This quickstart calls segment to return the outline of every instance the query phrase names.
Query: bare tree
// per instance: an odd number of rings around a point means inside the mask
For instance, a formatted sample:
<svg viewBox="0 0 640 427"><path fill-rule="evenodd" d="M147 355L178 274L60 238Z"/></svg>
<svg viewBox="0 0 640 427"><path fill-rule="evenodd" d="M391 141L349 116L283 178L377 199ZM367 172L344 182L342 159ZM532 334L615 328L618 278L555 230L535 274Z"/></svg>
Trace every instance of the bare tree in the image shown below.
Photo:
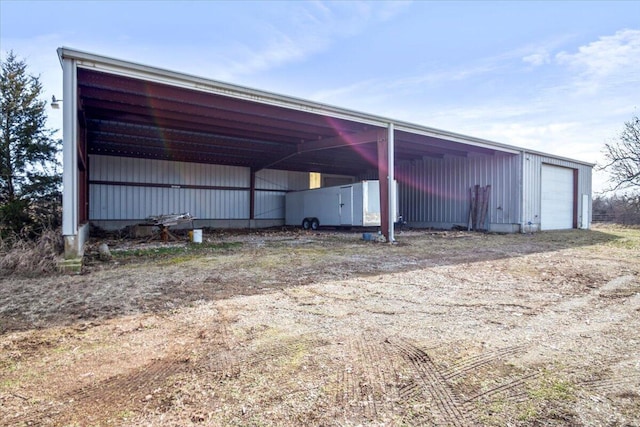
<svg viewBox="0 0 640 427"><path fill-rule="evenodd" d="M636 114L629 122L625 122L625 127L621 133L617 141L605 144L604 153L607 163L602 166L602 169L609 171L610 179L614 186L611 190L640 188L640 119Z"/></svg>

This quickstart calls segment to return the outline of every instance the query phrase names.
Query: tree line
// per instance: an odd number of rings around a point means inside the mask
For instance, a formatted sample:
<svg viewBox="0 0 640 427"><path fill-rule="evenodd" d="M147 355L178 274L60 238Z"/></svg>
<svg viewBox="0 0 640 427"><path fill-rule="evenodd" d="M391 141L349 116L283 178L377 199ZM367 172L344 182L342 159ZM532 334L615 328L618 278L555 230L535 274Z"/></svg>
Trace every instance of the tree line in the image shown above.
<svg viewBox="0 0 640 427"><path fill-rule="evenodd" d="M640 194L630 195L597 196L593 199L592 210L592 222L597 223L613 223L625 225L640 225Z"/></svg>

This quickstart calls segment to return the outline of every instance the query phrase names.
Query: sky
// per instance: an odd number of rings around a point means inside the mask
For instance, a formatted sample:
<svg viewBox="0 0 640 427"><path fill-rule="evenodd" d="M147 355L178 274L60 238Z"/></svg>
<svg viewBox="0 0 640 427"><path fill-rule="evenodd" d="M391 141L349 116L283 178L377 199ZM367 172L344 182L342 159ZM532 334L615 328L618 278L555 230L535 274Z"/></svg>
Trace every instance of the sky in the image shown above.
<svg viewBox="0 0 640 427"><path fill-rule="evenodd" d="M61 46L346 108L593 163L603 163L603 144L615 141L627 122L640 113L640 1L537 1L533 2L437 1L392 2L320 1L194 1L26 1L0 0L0 56L4 59L10 50L27 62L30 73L41 77L46 99L62 96L62 70L55 50ZM594 193L599 193L609 186L605 172L594 171ZM49 128L62 129L62 110L49 110Z"/></svg>

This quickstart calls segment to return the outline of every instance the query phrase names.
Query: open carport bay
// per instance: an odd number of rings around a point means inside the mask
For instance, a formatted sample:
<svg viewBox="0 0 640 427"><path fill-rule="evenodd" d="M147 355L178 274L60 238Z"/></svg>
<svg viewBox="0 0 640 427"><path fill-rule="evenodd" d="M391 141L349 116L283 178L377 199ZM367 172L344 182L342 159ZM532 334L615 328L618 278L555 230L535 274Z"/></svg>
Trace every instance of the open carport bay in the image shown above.
<svg viewBox="0 0 640 427"><path fill-rule="evenodd" d="M316 425L567 426L636 426L640 424L640 234L639 230L597 229L523 235L493 235L459 232L407 231L398 235L400 244L391 246L362 241L358 233L279 231L207 234L202 247L143 246L125 241L110 242L114 257L110 263L91 262L83 275L46 278L4 278L0 284L0 425Z"/></svg>

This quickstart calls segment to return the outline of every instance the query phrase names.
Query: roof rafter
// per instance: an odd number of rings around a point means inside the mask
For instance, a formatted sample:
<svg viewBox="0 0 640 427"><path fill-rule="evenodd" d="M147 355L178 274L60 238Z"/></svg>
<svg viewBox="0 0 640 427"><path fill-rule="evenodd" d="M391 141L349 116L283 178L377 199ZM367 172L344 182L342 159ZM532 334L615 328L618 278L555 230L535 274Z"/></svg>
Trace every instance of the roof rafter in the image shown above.
<svg viewBox="0 0 640 427"><path fill-rule="evenodd" d="M260 169L266 169L291 158L303 154L312 152L339 148L348 147L376 142L381 138L386 138L386 129L372 129L367 131L351 134L343 134L337 137L321 139L316 141L308 141L298 144L296 148L288 153L283 154L281 157L274 159L260 167Z"/></svg>
<svg viewBox="0 0 640 427"><path fill-rule="evenodd" d="M297 149L297 153L305 153L315 151L365 144L378 141L379 139L387 137L387 129L372 129L370 130L353 134L342 134L336 137L322 139L314 141L308 141L298 144Z"/></svg>

